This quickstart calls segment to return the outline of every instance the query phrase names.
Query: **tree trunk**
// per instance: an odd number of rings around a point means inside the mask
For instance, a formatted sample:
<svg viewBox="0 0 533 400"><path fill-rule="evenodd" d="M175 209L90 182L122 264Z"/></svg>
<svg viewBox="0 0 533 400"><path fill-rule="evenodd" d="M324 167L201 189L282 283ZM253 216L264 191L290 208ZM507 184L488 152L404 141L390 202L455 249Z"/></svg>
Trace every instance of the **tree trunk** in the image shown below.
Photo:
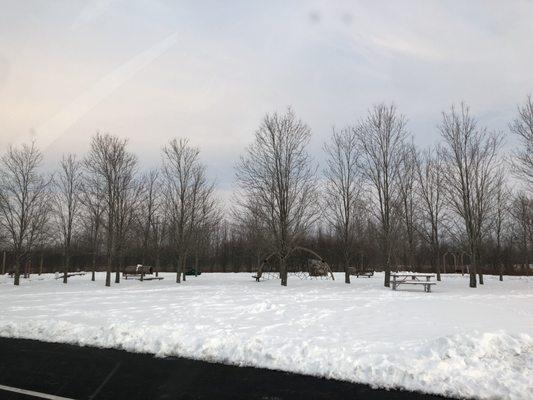
<svg viewBox="0 0 533 400"><path fill-rule="evenodd" d="M156 256L155 269L155 276L158 277L159 270L160 268L160 263L159 254L158 252Z"/></svg>
<svg viewBox="0 0 533 400"><path fill-rule="evenodd" d="M346 284L350 284L351 283L350 279L349 266L349 257L346 251L345 250L344 259L344 264L345 278L345 282ZM345 242L345 248L347 247L346 240Z"/></svg>
<svg viewBox="0 0 533 400"><path fill-rule="evenodd" d="M96 253L93 253L92 264L92 268L91 281L95 281L95 277L96 259Z"/></svg>
<svg viewBox="0 0 533 400"><path fill-rule="evenodd" d="M436 273L437 281L441 281L441 275L440 258L439 253L440 253L438 244L435 243L435 253L436 257L434 257L434 260L436 260L436 266L435 264L436 269Z"/></svg>
<svg viewBox="0 0 533 400"><path fill-rule="evenodd" d="M391 264L391 248L390 239L388 234L388 230L386 230L384 235L383 242L384 255L386 256L385 263L384 286L386 287L390 287Z"/></svg>
<svg viewBox="0 0 533 400"><path fill-rule="evenodd" d="M116 284L120 283L120 274L121 266L123 262L123 255L119 253L119 261L117 264L117 265L115 273L115 282Z"/></svg>
<svg viewBox="0 0 533 400"><path fill-rule="evenodd" d="M185 283L186 279L186 269L187 255L185 254L182 260L181 270L182 274L182 279Z"/></svg>
<svg viewBox="0 0 533 400"><path fill-rule="evenodd" d="M503 264L500 264L499 279L501 281L503 281Z"/></svg>
<svg viewBox="0 0 533 400"><path fill-rule="evenodd" d="M470 287L472 288L476 288L477 286L477 282L476 278L477 272L477 266L478 260L477 256L478 254L477 249L474 243L470 243L470 267L468 273L469 271L470 281Z"/></svg>
<svg viewBox="0 0 533 400"><path fill-rule="evenodd" d="M287 267L285 257L281 257L283 258L280 258L280 271L281 285L283 286L287 286L288 275L287 271Z"/></svg>
<svg viewBox="0 0 533 400"><path fill-rule="evenodd" d="M66 284L67 284L68 279L69 261L69 256L67 253L65 256L64 262L64 266L63 283Z"/></svg>
<svg viewBox="0 0 533 400"><path fill-rule="evenodd" d="M182 259L181 255L178 255L176 262L176 283L181 283L181 259Z"/></svg>
<svg viewBox="0 0 533 400"><path fill-rule="evenodd" d="M108 264L106 270L106 281L105 286L110 287L111 281L112 260L112 255L110 254L108 257Z"/></svg>
<svg viewBox="0 0 533 400"><path fill-rule="evenodd" d="M40 258L39 271L39 275L38 273L39 277L43 272L43 269L44 257L43 253L41 253Z"/></svg>
<svg viewBox="0 0 533 400"><path fill-rule="evenodd" d="M5 270L6 262L6 252L4 249L3 253L2 268L2 274L3 276L6 272Z"/></svg>
<svg viewBox="0 0 533 400"><path fill-rule="evenodd" d="M390 287L390 282L391 270L390 265L385 267L385 271L384 286L386 287Z"/></svg>
<svg viewBox="0 0 533 400"><path fill-rule="evenodd" d="M479 280L479 284L482 285L484 284L483 279L483 269L481 265L476 265L476 272L478 272ZM478 253L476 259L477 260L481 260L481 258L478 251Z"/></svg>
<svg viewBox="0 0 533 400"><path fill-rule="evenodd" d="M476 288L477 286L476 273L472 272L471 271L469 275L470 277L470 281L469 286L472 288Z"/></svg>
<svg viewBox="0 0 533 400"><path fill-rule="evenodd" d="M195 267L194 265L195 271L195 277L199 276L198 275L199 262L199 258L198 251L196 251L195 254Z"/></svg>
<svg viewBox="0 0 533 400"><path fill-rule="evenodd" d="M20 261L16 259L15 264L14 282L14 285L18 286L20 283Z"/></svg>

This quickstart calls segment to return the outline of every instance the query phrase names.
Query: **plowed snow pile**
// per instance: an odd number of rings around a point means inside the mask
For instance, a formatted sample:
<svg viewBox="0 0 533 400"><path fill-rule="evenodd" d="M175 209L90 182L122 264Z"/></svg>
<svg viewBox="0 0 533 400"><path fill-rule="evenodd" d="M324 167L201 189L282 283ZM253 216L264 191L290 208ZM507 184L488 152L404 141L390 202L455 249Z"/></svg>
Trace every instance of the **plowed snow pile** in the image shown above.
<svg viewBox="0 0 533 400"><path fill-rule="evenodd" d="M278 279L256 283L249 274L204 274L178 286L173 274L166 274L163 281L125 281L110 288L104 287L104 274L97 274L97 282L91 282L89 275L71 278L67 286L49 275L22 280L21 287L13 287L11 278L0 276L0 336L25 338L118 348L130 351L154 353L159 356L176 355L206 360L284 370L370 384L379 387L400 388L454 396L488 399L533 399L533 278L507 276L503 282L494 277L485 276L485 285L475 289L468 288L468 277L445 274L432 293L424 293L420 288L394 291L383 287L383 277L380 273L370 279L354 279L351 285L344 284L342 275L337 275L337 281L289 279L289 287L281 288Z"/></svg>

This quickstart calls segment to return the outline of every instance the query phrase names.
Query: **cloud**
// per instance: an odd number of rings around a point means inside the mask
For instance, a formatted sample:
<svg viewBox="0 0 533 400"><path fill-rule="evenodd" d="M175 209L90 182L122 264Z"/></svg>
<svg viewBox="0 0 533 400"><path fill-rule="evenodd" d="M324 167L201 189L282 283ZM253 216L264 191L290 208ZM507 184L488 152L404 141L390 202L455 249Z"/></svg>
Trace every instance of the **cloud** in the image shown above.
<svg viewBox="0 0 533 400"><path fill-rule="evenodd" d="M233 2L225 4L215 1L200 2L132 1L118 8L114 1L94 1L81 8L66 1L55 8L21 4L6 7L0 18L0 48L10 70L0 94L0 142L26 135L32 125L40 143L48 147L47 159L65 151L86 152L88 136L99 130L130 138L131 149L152 165L158 162L160 147L172 137L187 136L202 149L202 154L221 182L228 184L233 177L232 166L265 113L291 106L313 129L312 150L317 159L322 157L321 144L331 133L331 126L343 126L359 119L373 103L392 100L409 119L409 127L420 144L426 145L438 140L437 126L442 110L464 99L488 127L504 129L513 117L517 106L533 88L531 40L533 33L533 3L472 1L452 5L446 1L404 1L400 2L378 1Z"/></svg>
<svg viewBox="0 0 533 400"><path fill-rule="evenodd" d="M89 0L83 7L78 15L74 19L71 25L71 29L75 30L96 20L102 16L113 6L122 1L123 0Z"/></svg>
<svg viewBox="0 0 533 400"><path fill-rule="evenodd" d="M382 48L393 52L416 57L421 59L432 60L437 60L445 58L439 52L414 41L405 40L401 38L397 37L386 36L386 37L372 37L372 43Z"/></svg>
<svg viewBox="0 0 533 400"><path fill-rule="evenodd" d="M132 58L102 78L97 82L88 90L80 95L51 118L36 129L33 134L38 145L42 150L46 150L49 146L75 123L86 114L118 89L122 85L163 54L175 44L178 38L178 33L173 33L151 47Z"/></svg>

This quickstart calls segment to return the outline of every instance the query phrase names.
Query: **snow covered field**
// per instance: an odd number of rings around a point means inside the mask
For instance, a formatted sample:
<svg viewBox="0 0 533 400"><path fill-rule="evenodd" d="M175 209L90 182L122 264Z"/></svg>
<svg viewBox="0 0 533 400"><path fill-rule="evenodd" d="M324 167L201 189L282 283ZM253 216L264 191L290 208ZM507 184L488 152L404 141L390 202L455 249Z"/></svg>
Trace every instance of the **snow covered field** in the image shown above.
<svg viewBox="0 0 533 400"><path fill-rule="evenodd" d="M383 287L383 276L355 279L347 286L339 273L336 281L289 279L289 287L281 288L278 279L256 283L249 273L241 274L205 274L180 285L174 284L175 274L162 274L166 280L141 282L130 280L108 288L103 286L104 274L97 274L97 282L91 282L89 275L71 278L67 286L49 275L21 281L21 287L13 287L11 278L0 276L0 336L26 338L124 349L130 351L154 353L159 356L177 355L205 360L278 369L370 384L378 387L399 388L449 395L490 399L533 399L533 278L507 277L500 283L496 277L485 276L485 285L475 289L468 289L467 277L444 275L432 293L424 293L421 288L392 290Z"/></svg>

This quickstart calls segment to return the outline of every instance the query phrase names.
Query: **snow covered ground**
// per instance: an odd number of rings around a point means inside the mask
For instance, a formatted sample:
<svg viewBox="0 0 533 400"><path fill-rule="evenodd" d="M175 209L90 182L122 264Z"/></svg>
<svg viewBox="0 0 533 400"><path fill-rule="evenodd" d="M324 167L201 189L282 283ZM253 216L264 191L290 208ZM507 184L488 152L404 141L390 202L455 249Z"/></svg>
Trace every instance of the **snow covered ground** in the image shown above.
<svg viewBox="0 0 533 400"><path fill-rule="evenodd" d="M495 277L485 276L485 286L469 290L466 276L445 275L432 294L424 293L421 288L393 291L383 287L383 276L355 279L351 285L344 284L340 273L335 281L289 279L289 287L281 288L278 279L256 283L249 273L241 274L204 274L177 286L174 274L162 274L166 280L142 282L129 280L108 288L104 287L104 274L97 274L97 282L91 282L89 275L71 278L67 286L50 275L23 280L17 289L8 277L0 277L0 336L26 338L124 349L130 351L154 353L159 356L177 355L205 360L278 369L364 383L387 388L401 388L448 395L489 399L533 399L533 278L507 276L502 283Z"/></svg>

